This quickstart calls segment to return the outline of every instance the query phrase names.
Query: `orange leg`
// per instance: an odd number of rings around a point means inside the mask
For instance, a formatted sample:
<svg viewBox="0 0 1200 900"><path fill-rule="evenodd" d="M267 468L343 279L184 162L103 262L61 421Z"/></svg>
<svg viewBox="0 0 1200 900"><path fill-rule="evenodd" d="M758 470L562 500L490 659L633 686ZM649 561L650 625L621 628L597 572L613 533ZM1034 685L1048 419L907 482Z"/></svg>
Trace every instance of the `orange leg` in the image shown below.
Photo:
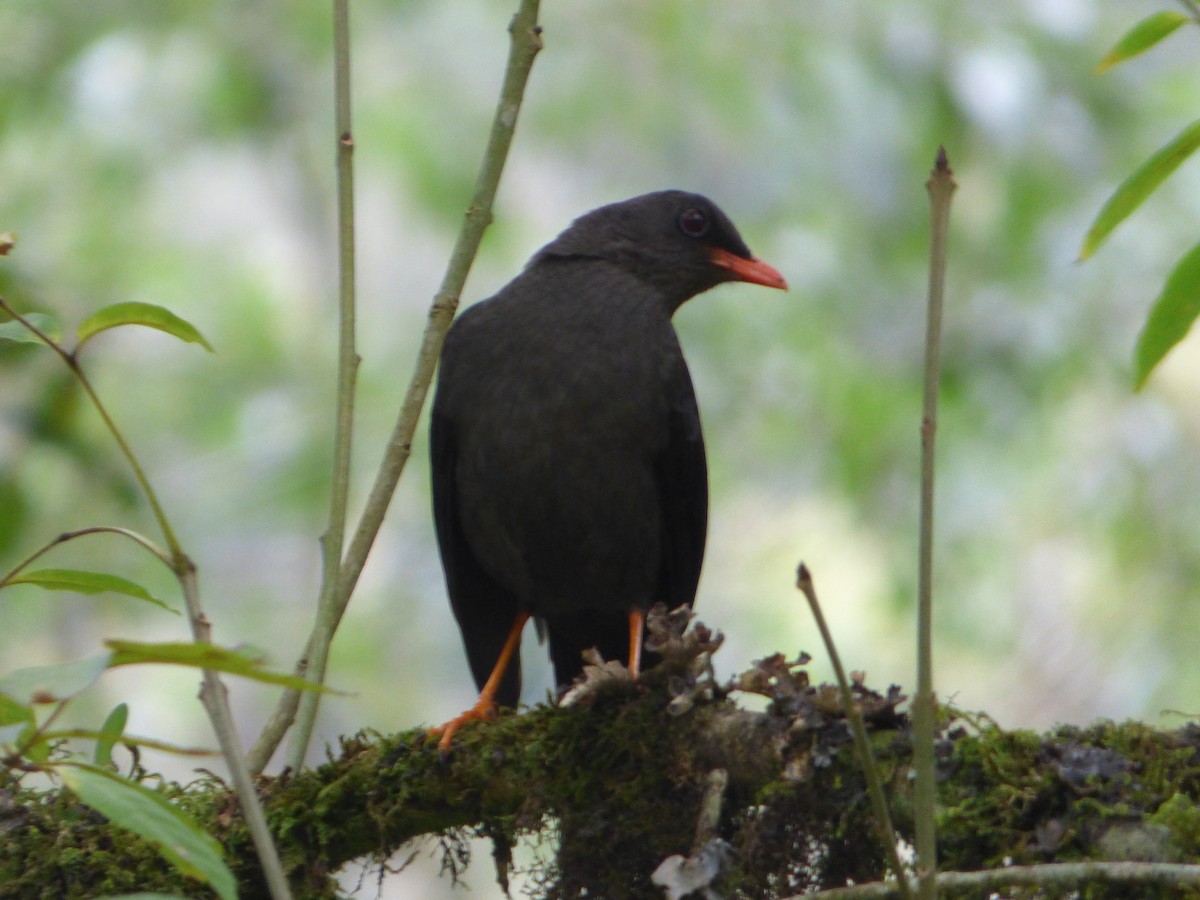
<svg viewBox="0 0 1200 900"><path fill-rule="evenodd" d="M629 670L633 679L636 680L639 676L645 614L642 610L632 610L629 615Z"/></svg>
<svg viewBox="0 0 1200 900"><path fill-rule="evenodd" d="M504 674L514 653L519 646L523 629L530 616L526 611L518 614L502 648L494 668L474 705L455 718L440 726L430 729L427 733L431 735L441 734L438 746L440 750L445 751L449 749L457 731L466 723L492 717L495 713L496 706L494 698Z"/></svg>

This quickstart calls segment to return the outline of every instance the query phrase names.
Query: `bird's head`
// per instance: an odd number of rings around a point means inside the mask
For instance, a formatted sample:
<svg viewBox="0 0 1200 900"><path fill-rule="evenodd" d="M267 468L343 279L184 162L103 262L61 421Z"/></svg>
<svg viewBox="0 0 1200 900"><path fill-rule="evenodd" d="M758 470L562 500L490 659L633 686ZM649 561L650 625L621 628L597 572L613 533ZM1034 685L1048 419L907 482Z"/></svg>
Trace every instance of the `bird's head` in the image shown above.
<svg viewBox="0 0 1200 900"><path fill-rule="evenodd" d="M655 287L663 294L672 311L691 297L721 283L737 280L786 290L786 281L774 267L754 257L727 216L709 198L675 189L647 194L596 209L582 216L535 257L534 261L550 258L591 258L607 260Z"/></svg>

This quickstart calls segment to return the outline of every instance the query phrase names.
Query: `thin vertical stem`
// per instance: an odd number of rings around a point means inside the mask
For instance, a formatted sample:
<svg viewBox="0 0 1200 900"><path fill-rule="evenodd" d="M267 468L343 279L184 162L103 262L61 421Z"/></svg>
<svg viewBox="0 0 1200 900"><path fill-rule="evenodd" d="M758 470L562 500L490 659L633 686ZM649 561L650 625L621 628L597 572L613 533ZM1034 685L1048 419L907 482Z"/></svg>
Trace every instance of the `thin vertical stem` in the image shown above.
<svg viewBox="0 0 1200 900"><path fill-rule="evenodd" d="M203 675L200 698L212 722L238 798L272 900L291 900L291 891L247 762L242 750L225 687L215 671L205 669ZM195 570L189 560L179 576L195 640L200 643L211 643L211 627L201 608Z"/></svg>
<svg viewBox="0 0 1200 900"><path fill-rule="evenodd" d="M337 595L347 516L355 385L358 363L355 338L355 234L351 70L349 28L349 0L333 0L334 78L339 265L339 345L334 448L329 521L322 542L323 577L318 602L318 620L328 622L339 604ZM297 770L301 767L314 729L320 701L319 691L308 691L298 698L297 724L288 758L288 765ZM306 648L307 678L319 684L323 683L334 629L330 628L311 638Z"/></svg>
<svg viewBox="0 0 1200 900"><path fill-rule="evenodd" d="M899 856L898 843L880 778L876 761L868 739L860 710L854 702L852 691L831 633L824 618L811 575L806 565L801 562L797 572L797 587L805 596L824 643L837 679L847 719L849 723L873 808L878 835L896 878L897 893L905 900L911 899L908 877Z"/></svg>
<svg viewBox="0 0 1200 900"><path fill-rule="evenodd" d="M920 432L922 454L919 534L917 692L913 706L914 720L915 806L919 896L924 900L936 897L937 852L935 810L936 796L934 745L936 706L933 684L932 635L932 561L935 448L938 390L940 374L940 347L950 201L956 187L944 148L939 148L935 167L926 185L931 205L931 241L925 362L924 406Z"/></svg>
<svg viewBox="0 0 1200 900"><path fill-rule="evenodd" d="M490 224L495 196L511 144L532 65L542 46L541 29L537 22L540 0L522 0L510 26L511 46L501 92L476 186L440 287L432 303L412 378L374 483L339 568L337 584L329 604L321 607L299 671L315 678L318 663L322 670L330 643L363 568L411 451L413 437L433 376L443 342L486 227ZM252 768L257 771L263 769L291 723L301 699L298 691L286 691L250 755ZM293 750L290 762L302 761L303 750Z"/></svg>

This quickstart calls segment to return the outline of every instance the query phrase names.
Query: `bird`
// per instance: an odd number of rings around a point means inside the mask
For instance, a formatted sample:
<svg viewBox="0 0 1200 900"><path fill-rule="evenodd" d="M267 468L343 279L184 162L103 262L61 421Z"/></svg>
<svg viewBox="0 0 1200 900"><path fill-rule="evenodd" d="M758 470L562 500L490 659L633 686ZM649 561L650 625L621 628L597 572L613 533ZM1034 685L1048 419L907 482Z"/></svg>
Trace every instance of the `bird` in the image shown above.
<svg viewBox="0 0 1200 900"><path fill-rule="evenodd" d="M680 190L664 190L599 207L581 216L531 258L521 273L495 295L468 308L450 326L443 345L430 425L431 488L435 528L448 594L479 696L475 705L431 732L445 752L461 726L517 704L521 684L520 635L531 617L547 640L557 683L566 686L583 670L582 652L593 647L606 659L626 658L633 679L639 675L645 612L658 601L672 608L694 602L705 548L708 506L707 466L698 406L672 316L689 298L725 282L740 281L786 290L786 280L775 268L753 256L729 218L709 198Z"/></svg>

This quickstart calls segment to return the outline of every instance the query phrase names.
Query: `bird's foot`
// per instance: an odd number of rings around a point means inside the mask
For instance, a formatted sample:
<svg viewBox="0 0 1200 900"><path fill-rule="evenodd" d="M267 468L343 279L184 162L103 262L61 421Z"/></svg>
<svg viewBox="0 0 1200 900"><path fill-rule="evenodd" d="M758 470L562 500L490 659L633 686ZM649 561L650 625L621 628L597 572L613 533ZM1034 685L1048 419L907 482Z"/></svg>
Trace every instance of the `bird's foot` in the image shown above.
<svg viewBox="0 0 1200 900"><path fill-rule="evenodd" d="M495 718L497 706L493 701L480 698L475 705L465 711L458 716L439 726L429 729L426 733L429 737L441 735L438 745L438 750L444 753L449 751L455 735L462 726L473 721Z"/></svg>

